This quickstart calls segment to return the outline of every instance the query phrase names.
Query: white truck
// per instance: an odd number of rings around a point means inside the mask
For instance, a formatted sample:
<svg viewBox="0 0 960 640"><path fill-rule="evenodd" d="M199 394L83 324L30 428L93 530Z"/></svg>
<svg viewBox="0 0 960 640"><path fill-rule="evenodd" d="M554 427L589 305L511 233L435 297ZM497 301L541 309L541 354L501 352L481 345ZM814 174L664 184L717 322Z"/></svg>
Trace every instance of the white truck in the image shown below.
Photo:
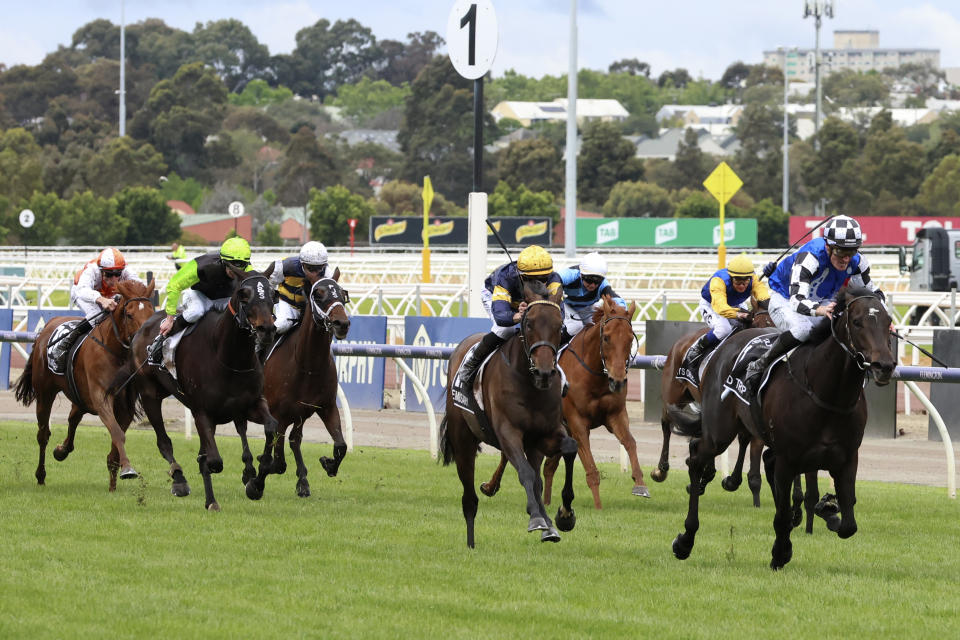
<svg viewBox="0 0 960 640"><path fill-rule="evenodd" d="M949 291L955 288L960 289L960 229L949 229L938 227L918 229L912 249L911 258L908 265L905 250L901 249L900 256L900 269L902 273L910 273L910 289L916 291Z"/></svg>

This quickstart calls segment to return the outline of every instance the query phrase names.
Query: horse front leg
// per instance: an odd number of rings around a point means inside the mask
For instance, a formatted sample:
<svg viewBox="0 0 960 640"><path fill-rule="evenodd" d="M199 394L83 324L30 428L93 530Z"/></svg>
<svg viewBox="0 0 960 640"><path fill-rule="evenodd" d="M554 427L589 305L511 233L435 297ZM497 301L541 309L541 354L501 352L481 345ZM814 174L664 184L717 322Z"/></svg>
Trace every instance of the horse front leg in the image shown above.
<svg viewBox="0 0 960 640"><path fill-rule="evenodd" d="M610 429L627 452L631 467L631 472L634 483L631 494L639 497L650 498L650 492L645 483L642 470L637 455L636 441L629 429L629 418L625 406L622 411L608 418ZM589 431L586 436L586 444L589 448Z"/></svg>
<svg viewBox="0 0 960 640"><path fill-rule="evenodd" d="M813 525L815 512L815 508L819 500L818 475L816 471L805 473L804 478L806 484L804 496L804 506L806 514L806 520L805 531L808 535L813 533ZM837 518L836 525L831 530L836 530L839 526L839 518L835 516ZM827 523L828 528L832 527L829 519Z"/></svg>
<svg viewBox="0 0 960 640"><path fill-rule="evenodd" d="M842 539L846 539L854 535L858 529L854 514L854 506L856 502L855 486L858 463L858 453L855 449L849 460L835 476L832 472L837 493L837 498L840 508L840 524L837 534Z"/></svg>
<svg viewBox="0 0 960 640"><path fill-rule="evenodd" d="M762 487L761 472L761 458L764 447L763 441L758 438L753 438L750 443L750 466L747 475L748 486L751 491L753 498L753 507L760 508L760 492Z"/></svg>
<svg viewBox="0 0 960 640"><path fill-rule="evenodd" d="M505 470L507 462L507 458L501 453L500 460L498 466L491 477L489 481L480 485L480 489L483 494L488 497L492 497L499 491L503 474Z"/></svg>
<svg viewBox="0 0 960 640"><path fill-rule="evenodd" d="M214 495L211 476L211 471L207 462L207 450L202 438L197 459L200 474L203 482L205 494L205 508L209 511L220 511L221 507L217 502Z"/></svg>
<svg viewBox="0 0 960 640"><path fill-rule="evenodd" d="M528 459L528 452L524 449L520 432L509 427L494 428L500 439L503 454L517 470L519 482L526 492L527 500L526 509L529 516L528 532L541 531L543 541L559 541L560 537L547 514L541 500L542 483L540 479L539 466L543 455L531 449L529 453L537 463L536 469L532 464L532 460Z"/></svg>
<svg viewBox="0 0 960 640"><path fill-rule="evenodd" d="M118 423L114 414L114 407L113 398L108 396L103 401L97 411L98 415L110 434L112 446L107 458L107 464L111 479L110 486L112 492L116 487L115 481L118 468L120 480L133 479L139 477L138 473L131 465L125 450L125 433Z"/></svg>
<svg viewBox="0 0 960 640"><path fill-rule="evenodd" d="M253 465L253 457L249 447L247 435L247 419L234 419L235 428L241 440L242 448L242 453L241 457L243 465L243 470L241 479L242 484L246 485L248 481L257 474Z"/></svg>
<svg viewBox="0 0 960 640"><path fill-rule="evenodd" d="M174 456L172 443L165 429L161 407L161 400L151 395L141 394L141 403L145 413L155 433L157 447L162 456L169 463L168 474L172 480L171 493L178 497L187 497L191 491L182 469Z"/></svg>
<svg viewBox="0 0 960 640"><path fill-rule="evenodd" d="M294 424L291 430L289 438L290 449L294 456L296 464L296 473L297 477L296 492L299 497L309 497L311 494L309 483L307 478L308 470L305 464L301 449L303 434L303 429L304 421L301 420ZM286 425L281 425L278 431L281 434L285 431ZM324 459L328 458L321 458L321 464Z"/></svg>
<svg viewBox="0 0 960 640"><path fill-rule="evenodd" d="M698 514L700 491L695 489L701 486L703 476L707 471L708 464L712 469L715 452L707 446L705 441L700 438L692 438L689 444L690 454L686 461L688 468L689 483L688 488L688 512L684 522L684 531L677 535L672 544L672 550L676 558L683 560L687 559L691 554L699 527L699 518Z"/></svg>
<svg viewBox="0 0 960 640"><path fill-rule="evenodd" d="M51 397L47 394L36 393L36 407L37 425L38 429L36 438L38 444L39 452L38 465L35 471L35 476L39 485L44 485L46 473L45 466L45 451L51 435L49 420L55 394Z"/></svg>
<svg viewBox="0 0 960 640"><path fill-rule="evenodd" d="M335 477L341 464L347 453L347 446L342 432L341 419L334 399L330 403L325 403L318 413L333 441L333 458L322 456L319 460L328 477Z"/></svg>
<svg viewBox="0 0 960 640"><path fill-rule="evenodd" d="M602 504L599 492L600 474L590 448L589 435L589 422L574 409L569 411L564 415L567 419L567 430L577 444L581 463L584 468L587 485L593 496L595 509L602 509Z"/></svg>
<svg viewBox="0 0 960 640"><path fill-rule="evenodd" d="M789 467L783 459L779 459L774 466L773 472L775 488L774 497L776 510L773 522L775 534L775 539L772 549L770 565L771 569L778 570L790 562L792 555L792 544L790 537L793 527L793 520L791 504L791 485L796 474Z"/></svg>
<svg viewBox="0 0 960 640"><path fill-rule="evenodd" d="M68 431L65 440L54 448L53 453L54 458L58 461L64 461L74 449L74 441L77 428L85 412L76 405L72 405L68 417Z"/></svg>
<svg viewBox="0 0 960 640"><path fill-rule="evenodd" d="M568 436L564 436L561 441L561 452L565 465L565 475L564 484L561 495L562 499L562 507L557 510L556 521L557 527L563 531L572 531L576 523L576 518L572 503L574 498L573 479L573 469L577 453L577 442Z"/></svg>
<svg viewBox="0 0 960 640"><path fill-rule="evenodd" d="M215 498L212 483L212 474L222 472L223 462L215 443L215 425L207 414L200 412L192 411L200 442L200 447L197 460L205 491L205 507L211 511L220 511L220 507Z"/></svg>
<svg viewBox="0 0 960 640"><path fill-rule="evenodd" d="M555 455L546 457L543 464L543 501L544 505L550 505L552 497L552 486L555 473L559 465L560 455Z"/></svg>
<svg viewBox="0 0 960 640"><path fill-rule="evenodd" d="M265 442L264 451L258 459L259 463L256 476L250 479L246 484L246 496L252 500L257 500L262 497L265 485L265 479L271 471L272 465L272 453L278 433L278 422L271 414L265 398L262 395L248 413L247 418L264 426Z"/></svg>
<svg viewBox="0 0 960 640"><path fill-rule="evenodd" d="M669 470L669 446L671 435L671 424L664 409L661 420L662 436L662 446L657 468L651 472L652 479L657 482L663 482L667 478Z"/></svg>
<svg viewBox="0 0 960 640"><path fill-rule="evenodd" d="M737 458L733 469L730 475L722 479L721 484L722 488L730 492L736 491L742 483L742 470L746 452L749 447L751 437L748 432L740 432L737 437L739 446Z"/></svg>

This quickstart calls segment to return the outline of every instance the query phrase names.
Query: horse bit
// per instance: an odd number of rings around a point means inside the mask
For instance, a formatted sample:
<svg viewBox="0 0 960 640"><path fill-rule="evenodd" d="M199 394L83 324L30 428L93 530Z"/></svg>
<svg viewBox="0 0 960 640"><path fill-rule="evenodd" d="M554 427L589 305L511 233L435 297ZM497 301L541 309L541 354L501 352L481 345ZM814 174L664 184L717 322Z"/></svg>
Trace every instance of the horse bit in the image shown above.
<svg viewBox="0 0 960 640"><path fill-rule="evenodd" d="M319 327L321 322L325 330L332 335L334 334L333 327L333 321L330 314L337 305L345 309L344 303L349 302L349 294L341 289L335 280L328 278L323 278L314 283L311 288L309 298L309 302L313 311L313 320ZM314 299L314 293L321 284L326 288L329 296L333 299L333 303L328 308L325 312Z"/></svg>
<svg viewBox="0 0 960 640"><path fill-rule="evenodd" d="M525 332L525 322L526 316L530 309L536 305L549 305L560 313L562 321L563 316L563 312L557 303L547 300L535 300L527 305L521 318L520 325L520 338L527 357L530 374L536 373L536 367L532 358L532 351L541 346L548 346L553 352L554 360L555 365L558 351L558 345L544 339L533 344L528 347Z"/></svg>
<svg viewBox="0 0 960 640"><path fill-rule="evenodd" d="M868 296L857 296L848 302L838 316L843 316L846 332L846 337L850 344L849 346L839 339L836 333L834 322L830 323L832 337L841 347L854 361L860 370L867 370L872 364L863 353L854 346L849 323L849 310L853 303L861 299L880 300L876 296L870 295ZM879 309L873 308L868 312L869 316L876 322Z"/></svg>
<svg viewBox="0 0 960 640"><path fill-rule="evenodd" d="M250 322L245 307L238 297L236 311L232 305L233 301L231 297L227 304L227 310L231 313L239 328L245 331L251 335L255 333L255 329ZM265 276L260 275L247 278L241 281L238 287L238 291L245 286L250 281L258 281L255 290L256 294L261 299L265 300L267 297L267 292L271 290L269 282Z"/></svg>

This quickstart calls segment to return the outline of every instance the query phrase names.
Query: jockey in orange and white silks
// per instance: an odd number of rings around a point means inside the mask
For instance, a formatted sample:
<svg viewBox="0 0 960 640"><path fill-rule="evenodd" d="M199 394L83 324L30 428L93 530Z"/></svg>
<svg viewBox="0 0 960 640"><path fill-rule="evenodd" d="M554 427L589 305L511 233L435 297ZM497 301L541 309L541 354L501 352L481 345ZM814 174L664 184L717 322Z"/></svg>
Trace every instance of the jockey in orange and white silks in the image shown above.
<svg viewBox="0 0 960 640"><path fill-rule="evenodd" d="M117 284L124 280L132 280L146 284L127 267L123 254L114 248L107 248L77 272L70 293L70 302L78 307L92 324L97 324L107 316L102 311L111 311L117 307L113 297L117 292Z"/></svg>

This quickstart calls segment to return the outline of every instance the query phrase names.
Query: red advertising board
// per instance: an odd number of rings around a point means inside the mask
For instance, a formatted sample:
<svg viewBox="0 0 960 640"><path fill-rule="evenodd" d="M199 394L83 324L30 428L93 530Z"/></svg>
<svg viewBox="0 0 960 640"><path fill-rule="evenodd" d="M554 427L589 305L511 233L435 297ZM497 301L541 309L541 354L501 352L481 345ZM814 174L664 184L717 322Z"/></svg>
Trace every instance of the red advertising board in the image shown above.
<svg viewBox="0 0 960 640"><path fill-rule="evenodd" d="M865 245L880 246L902 245L907 246L912 245L919 229L929 227L960 228L960 218L942 217L906 217L884 216L862 216L856 218L861 226ZM789 242L793 244L812 228L824 221L823 217L801 216L791 216L789 220ZM822 236L822 227L812 233L809 238Z"/></svg>

